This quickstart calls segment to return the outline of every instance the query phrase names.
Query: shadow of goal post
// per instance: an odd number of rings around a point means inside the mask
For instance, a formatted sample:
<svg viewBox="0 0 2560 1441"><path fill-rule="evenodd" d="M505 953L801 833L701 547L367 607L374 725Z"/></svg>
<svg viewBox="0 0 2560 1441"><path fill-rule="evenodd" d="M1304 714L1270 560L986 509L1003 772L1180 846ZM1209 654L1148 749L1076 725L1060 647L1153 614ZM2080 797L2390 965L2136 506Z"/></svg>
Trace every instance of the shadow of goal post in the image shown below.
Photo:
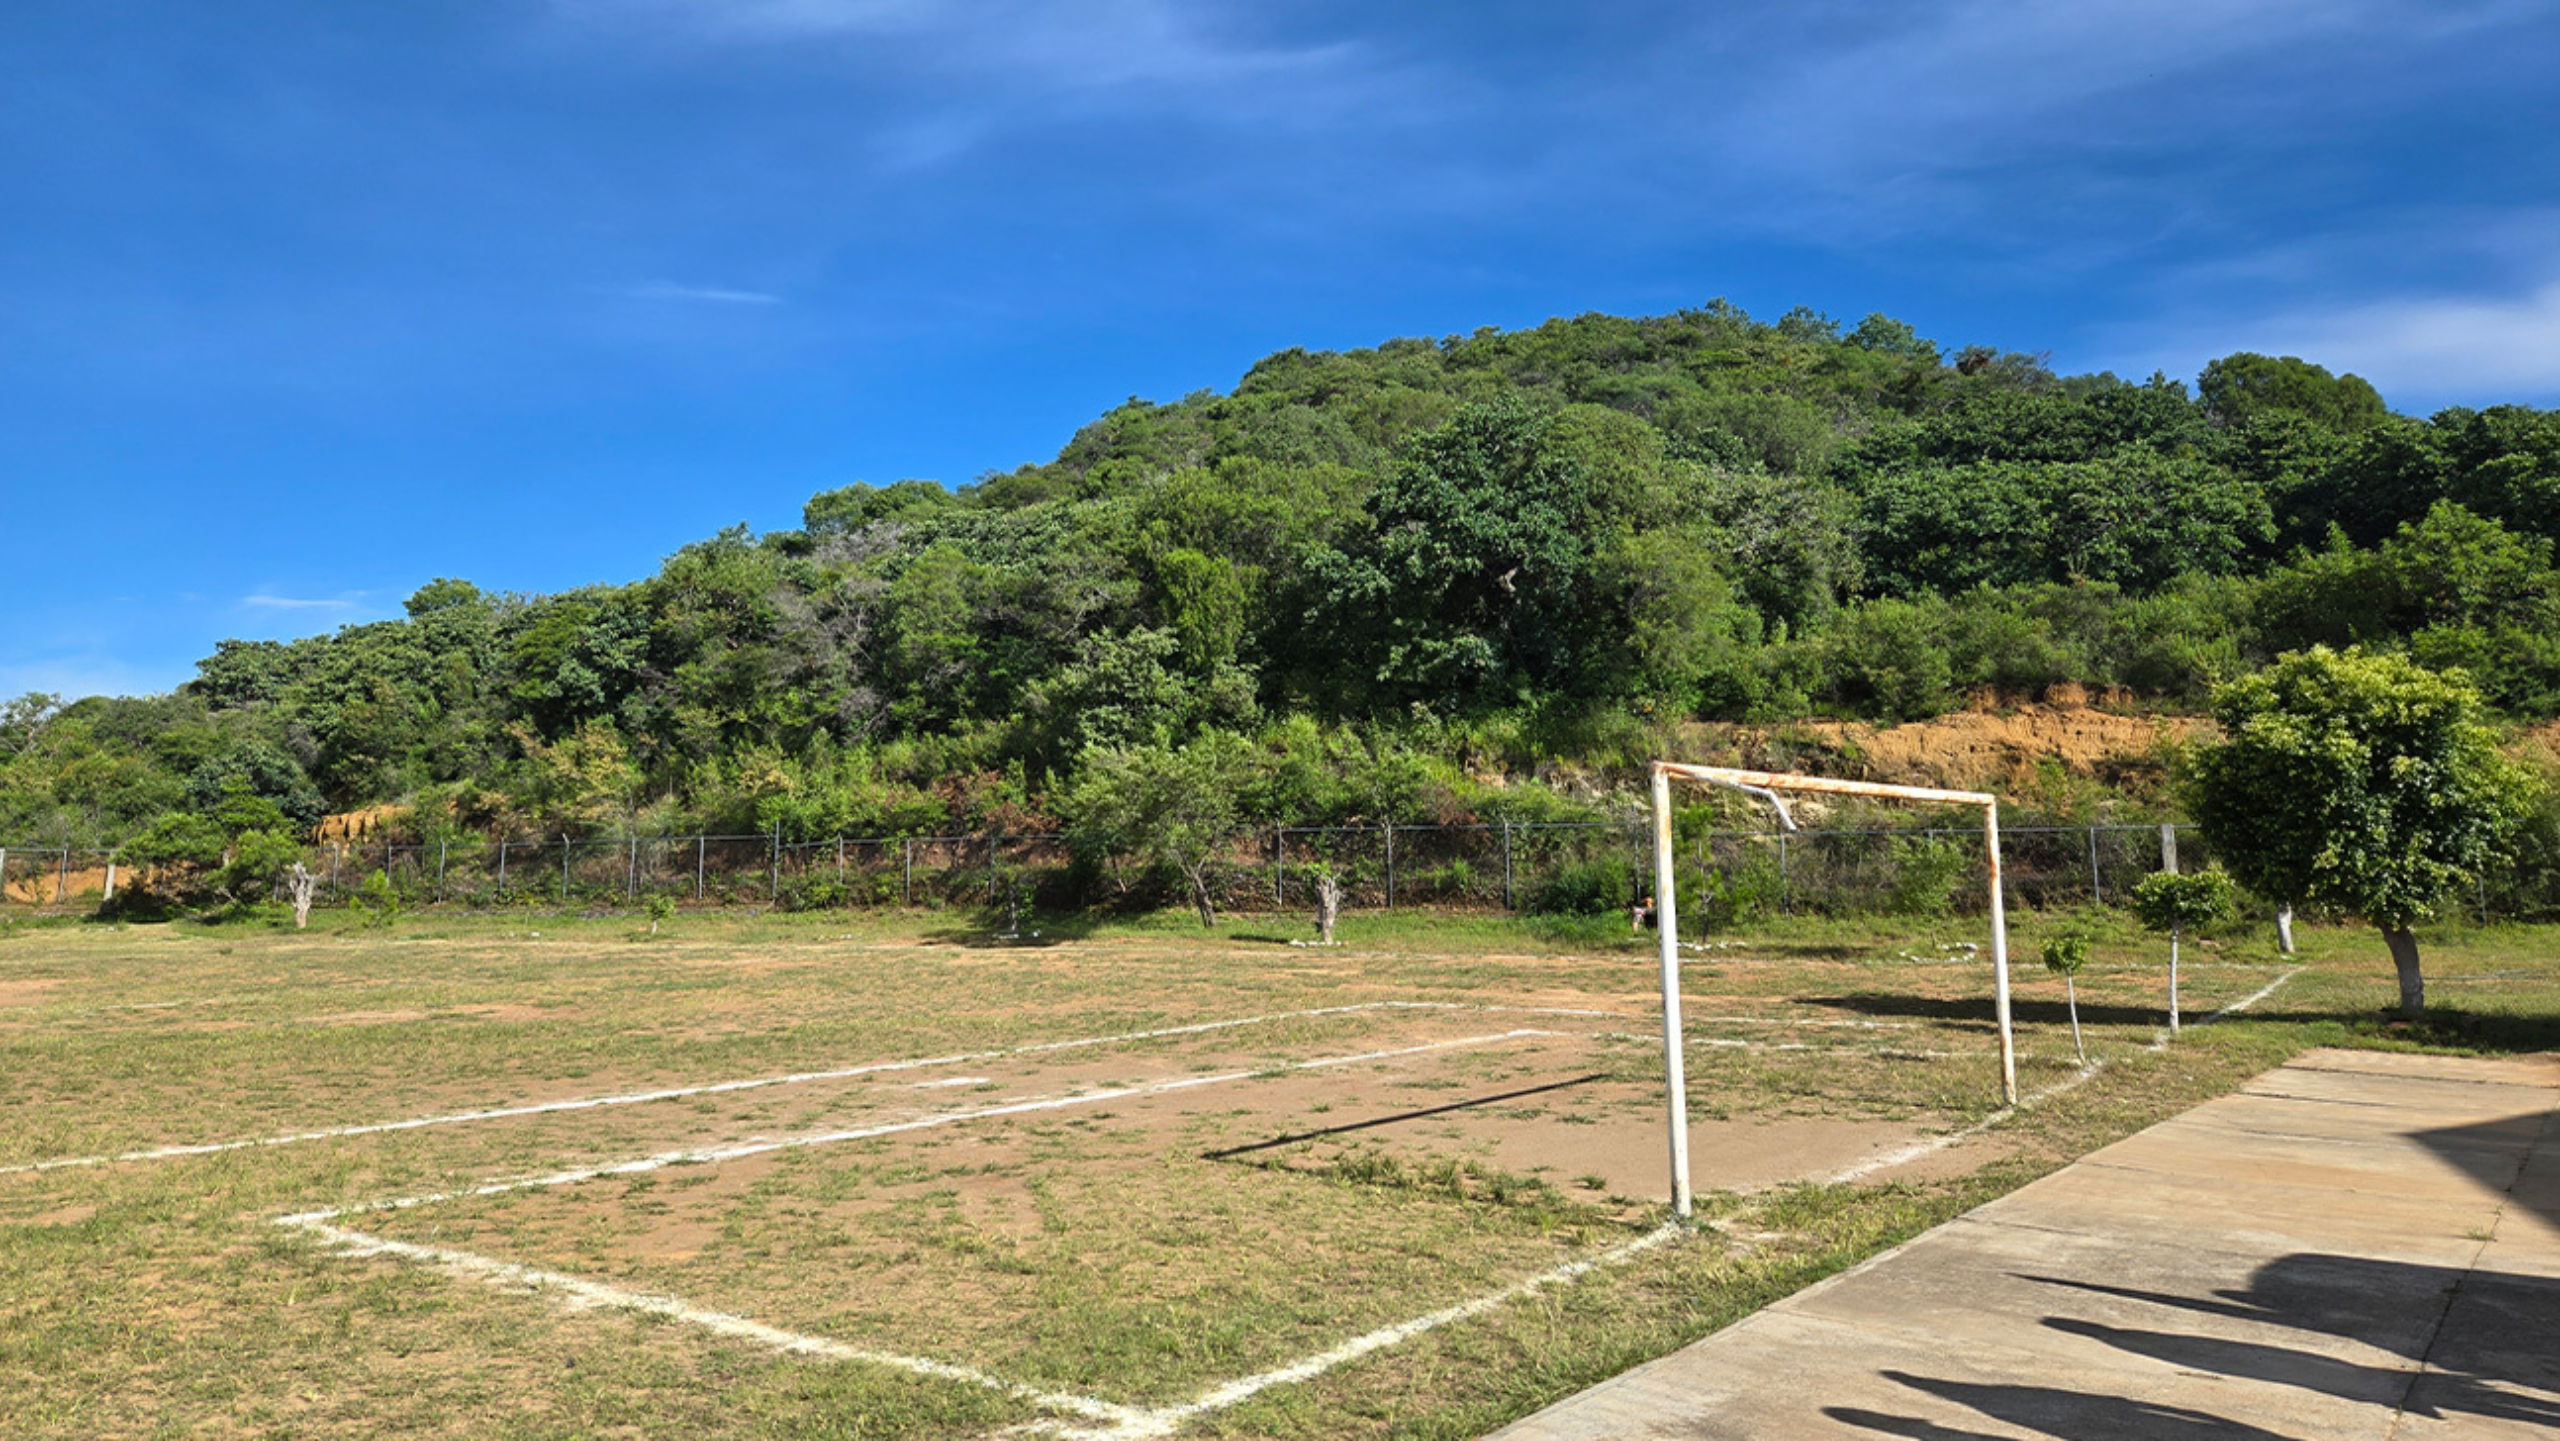
<svg viewBox="0 0 2560 1441"><path fill-rule="evenodd" d="M2018 1099L1997 798L1989 794L1656 761L1651 770L1655 898L1662 996L1671 1177L1675 1213L1686 1218L1692 1212L1682 1027L1671 782L1676 779L1737 791L1769 803L1784 830L1796 829L1780 792L1857 796L1931 804L1976 806L1982 808L1988 860L1988 895L2003 1106L2015 1107Z"/></svg>

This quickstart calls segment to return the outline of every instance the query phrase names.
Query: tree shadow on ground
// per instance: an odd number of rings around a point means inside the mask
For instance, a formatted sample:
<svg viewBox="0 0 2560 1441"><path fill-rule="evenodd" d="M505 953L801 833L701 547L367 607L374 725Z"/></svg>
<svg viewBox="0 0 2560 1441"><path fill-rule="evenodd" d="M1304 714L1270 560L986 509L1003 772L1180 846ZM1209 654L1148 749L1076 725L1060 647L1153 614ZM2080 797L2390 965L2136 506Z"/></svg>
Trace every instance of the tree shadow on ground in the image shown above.
<svg viewBox="0 0 2560 1441"><path fill-rule="evenodd" d="M2193 1296L2042 1276L2021 1277L2038 1283L2284 1330L2344 1338L2403 1358L2405 1366L2375 1365L2267 1341L2116 1325L2052 1315L2041 1323L2050 1329L2181 1368L2437 1417L2468 1415L2560 1432L2560 1278L2301 1252L2262 1265L2246 1287ZM2465 1165L2492 1190L2504 1191L2522 1164L2522 1149L2508 1145L2503 1166L2475 1147ZM2420 1361L2428 1367L2422 1385L2413 1387Z"/></svg>
<svg viewBox="0 0 2560 1441"><path fill-rule="evenodd" d="M1966 1383L1885 1371L1885 1378L1958 1404L2014 1427L2072 1441L2298 1441L2301 1439L2195 1409L2141 1401L2100 1393L2036 1386ZM1923 1419L1830 1406L1822 1413L1836 1421L1885 1434L1941 1441L1973 1441L1988 1434L1951 1429Z"/></svg>
<svg viewBox="0 0 2560 1441"><path fill-rule="evenodd" d="M2523 1015L2437 1007L2414 1023L2386 1010L2280 1008L2261 1005L2247 1011L2244 1018L2259 1023L2338 1026L2351 1037L2379 1039L2414 1046L2497 1053L2528 1053L2560 1049L2560 1015ZM1793 998L1797 1004L1826 1007L1862 1015L1930 1020L1952 1028L1988 1031L1995 1025L1994 1001L1986 990L1981 996L1935 997L1905 993L1870 992ZM2166 1025L2165 990L2162 1005L2147 1007L2082 1001L2078 1012L2083 1025ZM2018 1025L2067 1027L2070 1013L2064 1000L2013 996L2013 1018ZM2183 1010L2188 1024L2196 1024L2211 1012L2190 1005Z"/></svg>
<svg viewBox="0 0 2560 1441"><path fill-rule="evenodd" d="M1012 918L1003 912L977 913L965 922L943 926L923 933L925 941L974 949L1041 949L1089 939L1100 929L1100 918L1077 912L1024 912L1015 931Z"/></svg>

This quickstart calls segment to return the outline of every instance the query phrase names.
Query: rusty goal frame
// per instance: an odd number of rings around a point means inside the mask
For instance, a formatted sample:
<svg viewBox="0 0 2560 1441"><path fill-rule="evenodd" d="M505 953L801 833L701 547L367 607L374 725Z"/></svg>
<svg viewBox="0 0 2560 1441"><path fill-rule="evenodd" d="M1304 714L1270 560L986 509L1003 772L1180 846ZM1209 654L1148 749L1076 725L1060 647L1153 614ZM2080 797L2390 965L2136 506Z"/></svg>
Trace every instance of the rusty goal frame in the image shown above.
<svg viewBox="0 0 2560 1441"><path fill-rule="evenodd" d="M2018 1101L1997 798L1989 793L1946 790L1658 761L1651 768L1656 910L1663 1012L1672 1193L1675 1212L1684 1217L1692 1213L1679 963L1671 785L1676 779L1737 791L1769 803L1785 829L1795 829L1781 793L1792 792L1863 797L1982 808L1988 860L1988 896L2002 1104L2013 1108Z"/></svg>

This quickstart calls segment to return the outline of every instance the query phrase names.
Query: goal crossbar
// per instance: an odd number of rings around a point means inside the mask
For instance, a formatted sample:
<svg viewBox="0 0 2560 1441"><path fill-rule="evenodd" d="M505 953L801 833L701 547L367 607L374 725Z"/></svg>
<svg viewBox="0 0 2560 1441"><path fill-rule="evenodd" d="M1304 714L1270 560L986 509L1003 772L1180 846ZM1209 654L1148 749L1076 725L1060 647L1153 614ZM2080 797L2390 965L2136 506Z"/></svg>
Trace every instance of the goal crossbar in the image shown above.
<svg viewBox="0 0 2560 1441"><path fill-rule="evenodd" d="M1982 809L1988 861L1988 898L2003 1106L2018 1103L1997 798L1991 794L1659 761L1651 767L1651 793L1654 831L1655 913L1659 938L1672 1190L1675 1212L1684 1217L1692 1212L1680 983L1671 781L1678 779L1734 790L1766 800L1789 830L1795 827L1779 795L1788 792L1866 797L1929 804L1973 806Z"/></svg>

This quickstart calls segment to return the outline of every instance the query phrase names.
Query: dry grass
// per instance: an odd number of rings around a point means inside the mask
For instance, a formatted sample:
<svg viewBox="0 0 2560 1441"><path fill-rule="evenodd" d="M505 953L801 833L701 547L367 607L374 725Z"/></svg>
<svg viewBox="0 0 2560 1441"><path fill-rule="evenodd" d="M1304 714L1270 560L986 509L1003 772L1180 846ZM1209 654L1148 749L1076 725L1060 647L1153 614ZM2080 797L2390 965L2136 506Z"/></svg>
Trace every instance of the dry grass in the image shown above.
<svg viewBox="0 0 2560 1441"><path fill-rule="evenodd" d="M728 1093L0 1178L0 1435L33 1437L976 1436L1046 1414L1014 1396L875 1366L800 1357L617 1310L583 1310L389 1258L342 1258L273 1218L698 1147L899 1123L1036 1100L1074 1105L350 1216L342 1224L712 1306L783 1327L1135 1405L1162 1406L1626 1240L1659 1222L1659 1069L1649 957L1622 938L1477 919L1354 918L1339 951L1292 950L1249 918L1220 936L1140 923L1037 946L998 946L946 919L686 918L652 941L627 920L425 918L396 931L53 927L0 931L0 1165L952 1054L969 1061ZM2161 983L2151 938L2110 932L2080 990L2100 1075L1930 1159L1844 1186L1822 1178L1892 1142L1966 1129L1991 1114L1989 1008L1968 925L1799 926L1688 966L1689 1052L1706 1226L1692 1237L1189 1422L1194 1435L1468 1435L1674 1345L2318 1043L2524 1048L2560 1044L2560 975L2545 931L2435 937L2430 960L2447 1014L2421 1032L2382 1021L2389 970L2365 934L2313 931L2301 975L2247 1015L2153 1050ZM2033 1092L2076 1075L2056 982L2020 972L2021 1082ZM2192 951L2190 1016L2250 994L2284 972L2258 939ZM1063 1050L1024 1047L1329 1006L1367 1008ZM1422 1045L1439 1048L1337 1066L1308 1063Z"/></svg>

